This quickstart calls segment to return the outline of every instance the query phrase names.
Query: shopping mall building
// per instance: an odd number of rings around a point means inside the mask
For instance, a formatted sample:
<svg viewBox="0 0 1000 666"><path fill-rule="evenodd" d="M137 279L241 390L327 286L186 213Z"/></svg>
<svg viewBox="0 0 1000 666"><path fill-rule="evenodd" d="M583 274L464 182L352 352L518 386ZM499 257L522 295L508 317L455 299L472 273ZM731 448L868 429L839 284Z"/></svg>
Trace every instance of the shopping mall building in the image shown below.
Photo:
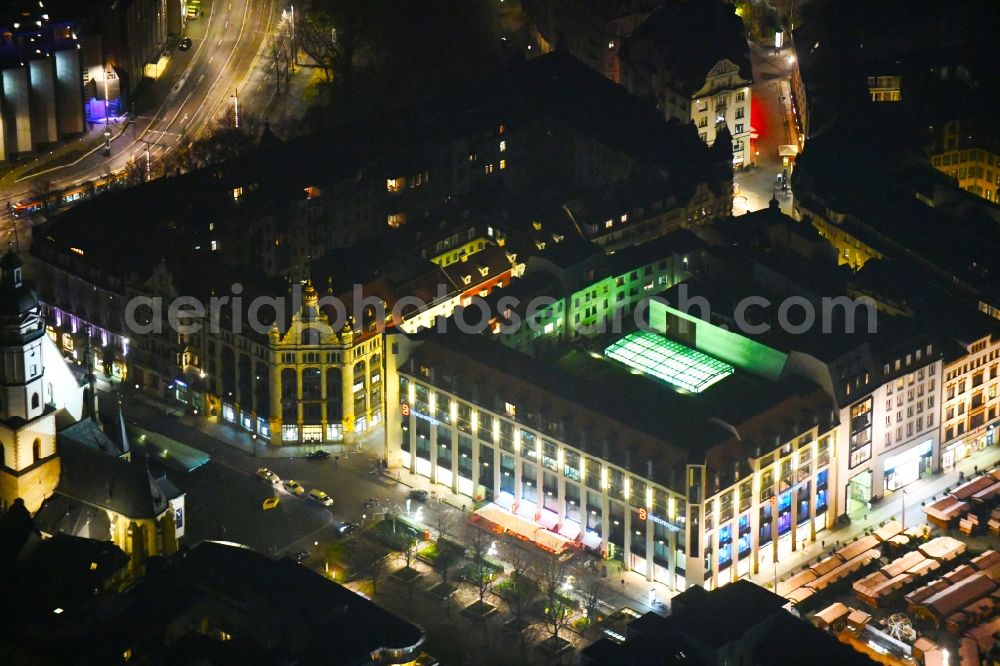
<svg viewBox="0 0 1000 666"><path fill-rule="evenodd" d="M785 356L720 329L719 350L730 344L730 359L709 356L651 329L614 336L587 350L573 349L554 360L541 361L483 337L456 332L388 335L387 377L386 437L389 467L403 467L467 498L482 519L556 552L579 545L679 591L695 583L712 588L760 571L821 536L833 523L838 502L835 458L839 433L839 413L822 387L801 377L781 375Z"/></svg>

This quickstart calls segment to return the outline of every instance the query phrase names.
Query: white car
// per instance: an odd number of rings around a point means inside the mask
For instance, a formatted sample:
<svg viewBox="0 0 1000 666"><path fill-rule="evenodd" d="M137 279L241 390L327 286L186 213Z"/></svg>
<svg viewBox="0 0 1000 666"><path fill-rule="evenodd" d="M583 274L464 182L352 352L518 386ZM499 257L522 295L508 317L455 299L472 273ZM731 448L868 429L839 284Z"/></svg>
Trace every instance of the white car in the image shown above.
<svg viewBox="0 0 1000 666"><path fill-rule="evenodd" d="M328 494L321 490L317 489L313 489L308 492L308 497L312 500L317 502L324 506L330 506L334 503L332 499Z"/></svg>
<svg viewBox="0 0 1000 666"><path fill-rule="evenodd" d="M280 478L274 473L266 467L257 468L255 475L261 480L275 485L280 483Z"/></svg>

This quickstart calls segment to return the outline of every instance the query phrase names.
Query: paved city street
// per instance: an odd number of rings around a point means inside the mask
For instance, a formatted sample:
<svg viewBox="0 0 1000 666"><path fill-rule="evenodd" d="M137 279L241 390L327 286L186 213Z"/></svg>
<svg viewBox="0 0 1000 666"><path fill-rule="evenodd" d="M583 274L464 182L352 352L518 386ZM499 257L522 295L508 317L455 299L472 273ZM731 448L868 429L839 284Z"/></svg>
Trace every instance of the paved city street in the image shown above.
<svg viewBox="0 0 1000 666"><path fill-rule="evenodd" d="M126 395L123 402L127 420L210 454L212 461L181 479L176 471L167 470L169 477L188 493L188 544L203 539L234 541L277 556L304 551L311 552L339 539L333 526L343 520L368 525L387 510L419 522L436 535L443 526L448 537L469 544L481 527L470 520L472 500L457 494L443 494L440 487L431 488L428 480L403 470L377 471L383 445L381 429L367 436L360 445L324 460L306 460L306 447L292 448L292 457L275 457L272 449L236 429L163 407L149 398ZM656 599L666 601L671 595L666 585L646 582L645 577L633 572L618 572L615 563L608 563L608 577L600 593L601 607L607 613L626 605L640 611L653 610L663 613L665 605L648 606L650 589L656 589ZM284 480L295 479L308 490L316 487L330 494L335 504L327 510L304 498L292 496L281 487L274 488L282 502L276 510L263 511L260 504L272 489L254 477L255 470L264 465ZM497 546L496 560L508 563L518 555L525 556L538 569L550 556L538 547L509 536L491 535ZM431 493L427 503L406 500L411 488L429 489ZM115 405L111 394L102 394L102 410L110 414ZM379 502L372 510L364 506L369 498ZM581 562L588 557L581 553L575 557ZM321 559L311 562L322 567Z"/></svg>
<svg viewBox="0 0 1000 666"><path fill-rule="evenodd" d="M149 82L149 87L136 108L135 122L129 123L127 114L112 120L107 127L113 136L110 155L105 157L100 145L71 163L38 172L17 181L0 193L0 229L10 230L12 219L7 204L14 204L31 194L43 180L53 190L69 187L120 169L131 159L145 160L147 146L154 158L176 145L182 136L195 137L221 115L226 104L232 104L239 89L242 104L254 106L245 112L261 111L267 102L267 76L255 75L267 39L281 11L274 0L216 0L203 4L204 16L188 21L184 35L192 38L194 45L190 52L174 49L160 77ZM92 124L82 141L104 134L105 125ZM29 238L24 221L18 220L18 232L23 241Z"/></svg>
<svg viewBox="0 0 1000 666"><path fill-rule="evenodd" d="M381 430L367 436L360 446L319 461L305 460L306 447L291 450L294 457L275 457L275 452L233 428L165 410L146 398L125 400L127 419L208 453L212 462L180 479L176 472L168 472L172 480L189 493L189 544L201 539L231 540L277 556L303 551L314 552L339 539L333 525L346 520L369 526L377 516L380 520L387 506L398 515L407 516L407 496L411 488L427 489L432 493L427 503L409 502L409 515L436 534L443 525L449 538L468 544L482 527L469 520L471 500L458 494L442 493L440 487L432 488L428 479L398 469L383 474L376 472L383 444ZM771 585L776 575L780 581L815 559L883 521L900 516L902 493L897 493L873 505L868 517L853 521L851 525L821 533L819 542L808 544L776 567L766 567L750 579L761 585ZM625 605L643 611L665 612L669 605L658 603L648 607L650 589L655 589L657 601L666 602L674 595L665 585L647 582L638 572L618 572L612 562L599 598L606 613ZM1000 462L1000 452L990 447L958 465L954 470L920 479L906 488L906 516L908 526L924 521L921 504L957 483L959 470L970 476L975 466L985 468ZM324 509L279 487L274 490L281 499L279 509L265 512L260 509L262 500L271 494L271 488L253 476L255 469L265 465L283 479L296 479L307 489L320 488L335 498L332 509ZM496 560L509 563L520 553L539 568L549 556L538 547L508 536L490 535L497 546ZM105 394L101 409L110 410L114 402ZM379 501L374 510L363 506L369 498ZM316 567L323 567L322 557L309 560ZM575 557L581 561L587 556L580 554Z"/></svg>
<svg viewBox="0 0 1000 666"><path fill-rule="evenodd" d="M754 74L754 83L751 88L751 124L758 136L754 143L754 166L746 170L736 172L734 180L737 187L734 197L734 215L765 208L776 193L783 213L790 214L792 206L791 190L783 191L777 177L786 173L778 148L784 145L797 145L798 139L794 123L790 119L791 111L788 81L794 56L788 47L775 56L772 49L765 49L751 42L751 62Z"/></svg>

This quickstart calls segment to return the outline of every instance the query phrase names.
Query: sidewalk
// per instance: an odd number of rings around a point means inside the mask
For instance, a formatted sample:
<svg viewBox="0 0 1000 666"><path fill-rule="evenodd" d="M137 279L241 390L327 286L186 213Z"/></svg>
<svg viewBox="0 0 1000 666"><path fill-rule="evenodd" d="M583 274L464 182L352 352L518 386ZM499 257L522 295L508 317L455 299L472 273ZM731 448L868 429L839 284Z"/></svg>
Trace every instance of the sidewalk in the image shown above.
<svg viewBox="0 0 1000 666"><path fill-rule="evenodd" d="M777 579L781 581L809 564L814 563L819 556L828 554L867 531L892 518L901 519L903 494L897 490L892 496L873 504L867 516L845 527L832 529L821 533L818 542L811 543L778 564ZM948 489L959 484L959 471L963 472L966 480L973 476L975 467L980 470L989 469L1000 463L1000 447L993 445L958 464L954 470L920 479L906 486L905 525L912 526L926 522L921 503L942 495ZM775 578L774 567L764 567L760 573L750 578L753 583L770 588Z"/></svg>
<svg viewBox="0 0 1000 666"><path fill-rule="evenodd" d="M599 602L599 610L605 615L615 612L625 606L641 612L653 611L665 615L668 610L667 601L677 594L661 583L647 581L644 575L631 571L616 572L617 562L607 562L608 574L601 591ZM466 520L474 509L474 501L467 496L451 492L439 486L433 486L428 478L415 474L405 469L385 470L385 475L407 487L426 490L442 502L462 511ZM652 607L648 605L650 589L656 589L656 600L661 602ZM525 546L536 549L540 557L545 552L529 543Z"/></svg>
<svg viewBox="0 0 1000 666"><path fill-rule="evenodd" d="M373 439L371 434L352 445L337 444L274 445L261 438L254 439L251 434L235 426L218 422L217 417L207 417L190 413L187 406L182 404L169 405L151 396L133 391L123 394L125 398L141 403L158 411L165 415L175 417L180 423L197 430L204 435L238 449L251 456L261 458L290 458L303 457L317 450L324 450L329 452L332 456L347 456L361 451Z"/></svg>

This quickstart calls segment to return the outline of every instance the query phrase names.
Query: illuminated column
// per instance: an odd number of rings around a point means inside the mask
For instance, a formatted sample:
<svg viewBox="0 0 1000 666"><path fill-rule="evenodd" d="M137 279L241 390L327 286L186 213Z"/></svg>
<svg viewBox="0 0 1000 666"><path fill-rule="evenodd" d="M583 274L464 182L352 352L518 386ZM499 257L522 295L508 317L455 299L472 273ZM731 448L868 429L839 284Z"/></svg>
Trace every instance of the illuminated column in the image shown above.
<svg viewBox="0 0 1000 666"><path fill-rule="evenodd" d="M566 484L565 477L563 473L564 465L564 448L561 444L557 451L557 467L556 471L557 483L557 524L560 529L565 521L566 489Z"/></svg>
<svg viewBox="0 0 1000 666"><path fill-rule="evenodd" d="M459 453L457 413L457 401L451 398L450 407L450 413L452 426L451 447L451 474L452 478L451 487L452 492L458 493L458 484L457 486L460 453ZM473 460L473 474L476 474L478 470L476 464L478 457L478 443L473 440L472 450Z"/></svg>
<svg viewBox="0 0 1000 666"><path fill-rule="evenodd" d="M346 361L353 356L351 347L346 347L343 353L344 362L341 367L341 373L342 391L341 395L343 416L342 420L344 444L350 444L354 442L354 426L355 422L353 380L354 369L353 364ZM411 430L415 432L415 421L411 420ZM411 458L411 469L414 462Z"/></svg>
<svg viewBox="0 0 1000 666"><path fill-rule="evenodd" d="M303 388L302 383L302 371L297 367L295 368L296 384L296 424L299 430L299 442L302 438L302 427L304 419L304 409L302 399Z"/></svg>
<svg viewBox="0 0 1000 666"><path fill-rule="evenodd" d="M365 404L366 430L372 429L372 419L373 409L371 393L371 376L370 357L367 357L364 362L364 388Z"/></svg>
<svg viewBox="0 0 1000 666"><path fill-rule="evenodd" d="M651 486L647 485L647 495L645 502L645 506L647 513L647 519L642 524L645 531L646 555L646 580L651 582L655 580L654 558L655 544L654 546L655 529L654 522L648 517L652 514L653 506L653 490Z"/></svg>
<svg viewBox="0 0 1000 666"><path fill-rule="evenodd" d="M601 520L602 552L607 554L609 550L610 518L610 502L607 493L606 484L601 493Z"/></svg>
<svg viewBox="0 0 1000 666"><path fill-rule="evenodd" d="M57 142L58 138L55 103L55 65L51 56L44 59L33 60L29 62L29 74L32 105L31 110L32 117L31 122L32 140L34 144L44 144Z"/></svg>
<svg viewBox="0 0 1000 666"><path fill-rule="evenodd" d="M20 67L11 67L2 71L2 86L6 116L4 126L7 137L13 140L9 147L10 153L32 151L30 110L29 97L28 69L22 63Z"/></svg>
<svg viewBox="0 0 1000 666"><path fill-rule="evenodd" d="M760 525L759 482L759 471L754 471L753 491L750 508L751 552L750 575L756 575L760 572L759 551Z"/></svg>
<svg viewBox="0 0 1000 666"><path fill-rule="evenodd" d="M623 522L623 532L624 536L623 541L623 561L625 570L631 571L631 543L633 535L631 529L631 524L632 508L630 504L628 496L626 496L626 502L624 503ZM626 488L629 481L627 476L625 480Z"/></svg>
<svg viewBox="0 0 1000 666"><path fill-rule="evenodd" d="M494 500L498 497L501 491L501 450L498 442L492 447L493 453L493 459L491 463L493 467L492 471L493 475L493 492Z"/></svg>
<svg viewBox="0 0 1000 666"><path fill-rule="evenodd" d="M282 401L280 377L283 366L279 364L273 365L269 364L269 378L271 394L270 407L270 432L272 442L281 443L282 411ZM272 352L272 357L277 358L277 353Z"/></svg>
<svg viewBox="0 0 1000 666"><path fill-rule="evenodd" d="M83 88L81 84L81 61L79 49L65 49L55 52L55 83L57 132L61 135L82 133L85 129L83 110L84 106L83 95Z"/></svg>
<svg viewBox="0 0 1000 666"><path fill-rule="evenodd" d="M535 467L535 521L542 517L542 509L545 505L545 466L542 462L542 440L540 437L534 441L538 444L535 459L539 462Z"/></svg>
<svg viewBox="0 0 1000 666"><path fill-rule="evenodd" d="M815 456L813 456L813 465L809 483L809 493L808 497L809 509L809 526L810 542L816 542L816 530L815 526L816 508L817 479L815 473L816 468L815 461Z"/></svg>
<svg viewBox="0 0 1000 666"><path fill-rule="evenodd" d="M520 508L522 497L522 474L523 464L519 457L515 456L514 467L514 485L513 489L514 499L514 506L515 510Z"/></svg>
<svg viewBox="0 0 1000 666"><path fill-rule="evenodd" d="M416 445L417 435L416 437L417 428L416 423L418 418L415 414L415 410L413 406L415 403L411 402L411 407L410 426L408 430L408 442L406 443L410 456L410 462L409 471L414 474L416 470ZM411 382L411 387L414 385Z"/></svg>
<svg viewBox="0 0 1000 666"><path fill-rule="evenodd" d="M790 529L792 553L796 551L798 546L797 541L798 507L798 483L789 490L791 514L791 531ZM798 474L794 470L793 474Z"/></svg>
<svg viewBox="0 0 1000 666"><path fill-rule="evenodd" d="M668 578L670 590L676 592L677 590L676 579L677 575L676 571L677 563L677 542L678 536L683 537L680 533L672 529L668 530Z"/></svg>
<svg viewBox="0 0 1000 666"><path fill-rule="evenodd" d="M321 365L320 377L322 406L320 411L321 415L322 441L327 441L327 427L328 423L327 416L327 377L326 372L327 366Z"/></svg>
<svg viewBox="0 0 1000 666"><path fill-rule="evenodd" d="M711 568L711 573L712 589L717 589L719 586L720 568L719 570L720 538L721 526L719 522L719 509L721 502L721 497L717 497L713 505L713 521L714 529L710 538L711 554L711 558L709 564Z"/></svg>

